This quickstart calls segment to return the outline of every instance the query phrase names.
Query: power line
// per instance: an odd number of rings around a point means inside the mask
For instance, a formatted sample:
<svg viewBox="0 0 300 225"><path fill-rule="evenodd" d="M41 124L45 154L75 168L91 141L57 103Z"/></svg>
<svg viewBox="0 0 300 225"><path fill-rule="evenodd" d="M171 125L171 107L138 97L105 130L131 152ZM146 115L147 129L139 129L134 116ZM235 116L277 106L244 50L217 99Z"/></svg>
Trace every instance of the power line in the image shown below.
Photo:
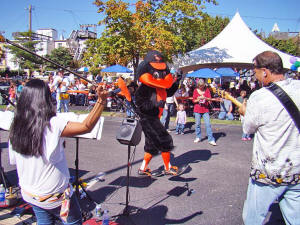
<svg viewBox="0 0 300 225"><path fill-rule="evenodd" d="M243 15L243 18L248 18L261 19L276 20L285 20L294 21L298 21L300 18L288 18L272 17L263 17L257 16ZM207 12L205 13L216 15L220 15L225 16L232 17L235 15L233 14L218 13L212 12Z"/></svg>

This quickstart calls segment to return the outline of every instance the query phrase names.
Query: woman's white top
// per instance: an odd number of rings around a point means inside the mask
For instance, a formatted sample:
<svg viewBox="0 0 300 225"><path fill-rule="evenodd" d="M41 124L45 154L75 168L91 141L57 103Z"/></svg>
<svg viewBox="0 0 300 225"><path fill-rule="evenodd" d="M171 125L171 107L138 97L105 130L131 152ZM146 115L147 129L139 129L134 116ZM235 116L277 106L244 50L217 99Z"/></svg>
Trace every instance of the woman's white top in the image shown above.
<svg viewBox="0 0 300 225"><path fill-rule="evenodd" d="M43 208L49 209L58 207L61 203L60 201L52 203L44 202L38 202L26 194L23 190L32 194L39 196L46 196L51 194L64 192L68 185L70 176L63 145L64 139L60 136L68 121L63 118L55 116L50 121L50 129L46 128L44 132L44 155L39 157L22 155L13 150L10 142L9 145L9 156L11 164L16 164L19 180L19 184L22 190L23 199L28 202Z"/></svg>

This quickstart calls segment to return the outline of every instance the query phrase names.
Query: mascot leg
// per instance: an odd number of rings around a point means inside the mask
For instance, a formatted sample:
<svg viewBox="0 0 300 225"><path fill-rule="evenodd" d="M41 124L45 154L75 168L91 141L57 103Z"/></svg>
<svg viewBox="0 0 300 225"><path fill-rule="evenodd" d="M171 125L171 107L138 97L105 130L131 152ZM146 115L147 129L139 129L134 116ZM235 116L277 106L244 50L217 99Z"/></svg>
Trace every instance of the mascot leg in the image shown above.
<svg viewBox="0 0 300 225"><path fill-rule="evenodd" d="M140 168L138 171L139 176L140 175L144 175L151 176L151 171L148 167L148 165L152 158L152 154L151 154L147 152L145 152L144 155L144 159Z"/></svg>
<svg viewBox="0 0 300 225"><path fill-rule="evenodd" d="M175 166L171 166L170 159L170 152L161 152L161 153L163 160L165 169L164 172L166 175L170 175L175 176L178 174L178 168Z"/></svg>

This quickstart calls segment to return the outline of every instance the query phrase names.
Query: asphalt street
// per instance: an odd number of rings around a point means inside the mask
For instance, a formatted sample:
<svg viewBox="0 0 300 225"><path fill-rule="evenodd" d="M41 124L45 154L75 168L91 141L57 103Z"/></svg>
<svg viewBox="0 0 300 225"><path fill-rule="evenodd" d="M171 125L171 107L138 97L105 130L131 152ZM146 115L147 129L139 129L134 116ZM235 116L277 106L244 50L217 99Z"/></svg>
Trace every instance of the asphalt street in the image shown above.
<svg viewBox="0 0 300 225"><path fill-rule="evenodd" d="M116 134L123 119L119 117L105 117L104 126L101 140L85 139L79 139L79 175L81 179L88 180L100 172L106 172L105 181L99 181L87 191L91 199L86 198L80 201L81 206L84 211L89 211L94 213L95 203L101 203L103 209L108 209L111 217L118 223L124 225L158 225L175 224L198 225L242 225L242 210L248 183L252 150L252 141L241 141L242 126L230 125L212 125L214 135L218 146L212 146L208 144L207 138L203 137L201 143L194 143L195 133L193 124L185 130L185 135L175 135L175 124L171 122L169 126L173 129L171 133L176 147L172 152L172 164L181 166L189 163L189 167L182 176L174 177L165 176L157 178L138 177L137 171L143 159L143 152L144 136L138 146L130 148L130 160L129 199L128 214L123 214L126 203L126 181L128 146L119 143L116 139ZM66 138L66 155L71 174L75 175L76 140L72 138ZM6 175L12 184L17 185L16 167L8 164L8 152L5 148L2 152L2 165ZM278 204L273 204L265 224L283 224L280 212L278 210ZM163 165L162 157L158 155L152 159L149 167L153 170ZM1 142L7 142L8 132L1 131ZM205 135L205 129L203 125L202 130Z"/></svg>

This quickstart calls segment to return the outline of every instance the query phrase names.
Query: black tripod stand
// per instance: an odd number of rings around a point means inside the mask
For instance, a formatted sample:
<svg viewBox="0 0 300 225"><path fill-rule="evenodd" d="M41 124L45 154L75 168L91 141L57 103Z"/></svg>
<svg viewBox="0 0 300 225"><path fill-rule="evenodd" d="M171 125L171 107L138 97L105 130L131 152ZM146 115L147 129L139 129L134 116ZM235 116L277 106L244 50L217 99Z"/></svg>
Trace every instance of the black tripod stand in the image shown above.
<svg viewBox="0 0 300 225"><path fill-rule="evenodd" d="M130 212L129 207L129 193L130 177L130 165L131 167L130 161L131 147L132 146L128 145L128 151L127 166L126 183L126 198L125 207L123 211L123 215L128 216L129 216Z"/></svg>
<svg viewBox="0 0 300 225"><path fill-rule="evenodd" d="M75 137L76 141L76 150L75 167L75 180L74 184L76 188L75 189L76 194L78 199L80 199L80 195L79 188L80 186L82 191L83 191L90 201L94 202L90 196L86 191L83 186L81 181L79 181L79 137Z"/></svg>

